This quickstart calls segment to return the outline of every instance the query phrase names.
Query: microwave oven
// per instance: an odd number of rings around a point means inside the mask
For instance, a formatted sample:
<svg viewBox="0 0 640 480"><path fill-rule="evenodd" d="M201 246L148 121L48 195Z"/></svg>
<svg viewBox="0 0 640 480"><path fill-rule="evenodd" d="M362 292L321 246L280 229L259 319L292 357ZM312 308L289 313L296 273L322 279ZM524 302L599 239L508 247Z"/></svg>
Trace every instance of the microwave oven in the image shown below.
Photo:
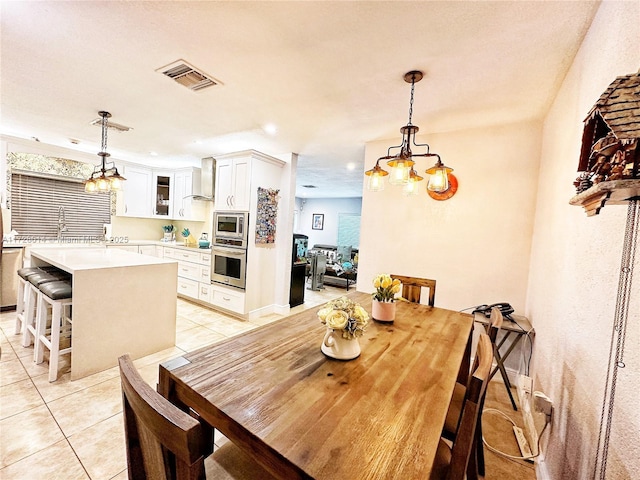
<svg viewBox="0 0 640 480"><path fill-rule="evenodd" d="M246 248L248 235L248 212L214 212L213 233L214 231L214 244L240 248Z"/></svg>

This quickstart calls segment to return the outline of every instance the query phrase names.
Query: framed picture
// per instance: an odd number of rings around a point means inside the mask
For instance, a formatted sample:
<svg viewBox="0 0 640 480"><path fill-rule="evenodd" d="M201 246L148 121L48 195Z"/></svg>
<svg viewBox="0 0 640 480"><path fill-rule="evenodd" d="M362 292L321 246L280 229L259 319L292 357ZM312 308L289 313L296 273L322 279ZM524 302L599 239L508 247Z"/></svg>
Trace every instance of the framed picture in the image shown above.
<svg viewBox="0 0 640 480"><path fill-rule="evenodd" d="M317 230L323 230L324 220L324 214L313 214L312 219L312 229Z"/></svg>

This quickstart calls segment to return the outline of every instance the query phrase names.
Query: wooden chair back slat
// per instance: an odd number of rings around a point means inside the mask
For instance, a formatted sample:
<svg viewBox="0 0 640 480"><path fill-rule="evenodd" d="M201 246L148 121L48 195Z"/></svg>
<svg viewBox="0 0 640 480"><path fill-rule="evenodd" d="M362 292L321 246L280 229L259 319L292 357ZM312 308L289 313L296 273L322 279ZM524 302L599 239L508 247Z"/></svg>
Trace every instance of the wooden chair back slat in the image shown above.
<svg viewBox="0 0 640 480"><path fill-rule="evenodd" d="M400 275L390 274L391 278L400 280L402 284L402 298L414 303L420 303L422 287L427 288L429 291L428 306L434 306L435 300L436 280L413 277L402 276Z"/></svg>
<svg viewBox="0 0 640 480"><path fill-rule="evenodd" d="M459 426L453 446L450 466L447 478L451 480L461 480L465 478L465 474L469 473L469 478L477 477L475 457L471 463L470 460L475 448L475 442L482 441L476 434L476 427L484 398L493 360L493 347L488 334L482 333L479 338L476 355L477 365L470 378L468 385Z"/></svg>
<svg viewBox="0 0 640 480"><path fill-rule="evenodd" d="M204 439L200 423L189 415L179 409L151 388L140 376L128 355L118 358L122 385L127 461L130 479L169 480L182 480L204 478Z"/></svg>

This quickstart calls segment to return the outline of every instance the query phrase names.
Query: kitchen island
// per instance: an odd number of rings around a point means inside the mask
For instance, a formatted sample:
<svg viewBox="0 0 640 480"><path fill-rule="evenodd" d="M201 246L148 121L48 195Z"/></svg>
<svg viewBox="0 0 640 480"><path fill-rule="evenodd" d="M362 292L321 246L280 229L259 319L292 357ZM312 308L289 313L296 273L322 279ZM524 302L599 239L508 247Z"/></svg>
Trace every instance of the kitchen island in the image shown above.
<svg viewBox="0 0 640 480"><path fill-rule="evenodd" d="M71 380L75 380L117 365L117 357L128 352L134 359L157 352L175 345L177 264L175 260L157 258L117 249L93 248L36 248L31 249L31 266L54 266L72 275L73 300L72 315L73 322L72 333Z"/></svg>

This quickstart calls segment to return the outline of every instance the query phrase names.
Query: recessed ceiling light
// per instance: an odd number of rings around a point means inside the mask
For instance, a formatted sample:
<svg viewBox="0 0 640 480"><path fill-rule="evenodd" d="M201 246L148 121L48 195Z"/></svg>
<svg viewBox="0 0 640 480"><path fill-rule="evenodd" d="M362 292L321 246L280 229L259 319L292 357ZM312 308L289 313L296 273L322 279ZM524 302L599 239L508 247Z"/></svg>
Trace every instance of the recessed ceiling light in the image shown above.
<svg viewBox="0 0 640 480"><path fill-rule="evenodd" d="M263 126L263 130L268 134L271 135L275 135L277 132L277 127L275 124L269 123L270 124L266 124Z"/></svg>
<svg viewBox="0 0 640 480"><path fill-rule="evenodd" d="M148 153L152 156L156 156L159 154L156 152L152 151Z"/></svg>
<svg viewBox="0 0 640 480"><path fill-rule="evenodd" d="M351 171L355 170L356 166L356 164L352 162L351 162L346 165L347 170Z"/></svg>
<svg viewBox="0 0 640 480"><path fill-rule="evenodd" d="M199 145L203 144L202 140L194 140L193 144L194 143Z"/></svg>

